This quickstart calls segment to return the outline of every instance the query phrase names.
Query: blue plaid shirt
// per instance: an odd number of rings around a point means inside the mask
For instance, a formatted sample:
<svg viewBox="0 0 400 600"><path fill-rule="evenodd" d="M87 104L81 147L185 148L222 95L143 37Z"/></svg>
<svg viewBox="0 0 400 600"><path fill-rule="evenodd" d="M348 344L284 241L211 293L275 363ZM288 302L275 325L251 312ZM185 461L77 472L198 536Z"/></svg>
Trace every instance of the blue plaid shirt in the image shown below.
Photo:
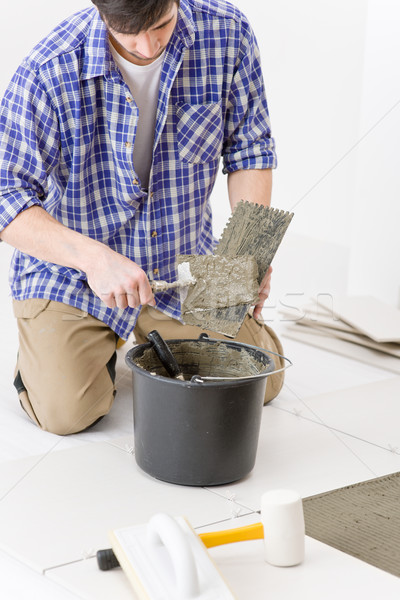
<svg viewBox="0 0 400 600"><path fill-rule="evenodd" d="M0 110L0 229L4 228L22 211L34 205L40 206L66 226L102 242L139 264L150 278L172 281L176 278L175 259L176 254L207 254L215 249L209 200L222 156L224 173L245 169L275 168L276 163L257 45L251 28L239 10L227 3L213 0L182 0L175 30L165 52L159 92L152 166L148 189L143 189L132 160L132 152L139 115L136 104L111 55L105 27L95 8L83 10L62 23L32 51L16 72L4 96ZM86 311L106 323L122 338L126 338L135 325L139 309L108 309L90 289L84 272L36 259L15 250L10 271L11 294L15 299L44 298L66 303ZM157 309L176 318L180 316L179 298L175 291L156 294Z"/></svg>

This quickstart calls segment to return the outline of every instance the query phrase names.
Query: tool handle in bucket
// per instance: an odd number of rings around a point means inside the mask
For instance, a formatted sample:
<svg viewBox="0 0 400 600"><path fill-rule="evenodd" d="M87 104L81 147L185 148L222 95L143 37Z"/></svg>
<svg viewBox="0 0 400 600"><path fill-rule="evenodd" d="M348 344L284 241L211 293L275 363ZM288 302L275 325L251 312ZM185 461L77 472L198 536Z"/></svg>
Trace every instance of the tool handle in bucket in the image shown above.
<svg viewBox="0 0 400 600"><path fill-rule="evenodd" d="M169 347L156 329L148 333L147 338L153 345L153 347L162 364L166 370L169 376L177 378L183 378L180 367L179 366Z"/></svg>

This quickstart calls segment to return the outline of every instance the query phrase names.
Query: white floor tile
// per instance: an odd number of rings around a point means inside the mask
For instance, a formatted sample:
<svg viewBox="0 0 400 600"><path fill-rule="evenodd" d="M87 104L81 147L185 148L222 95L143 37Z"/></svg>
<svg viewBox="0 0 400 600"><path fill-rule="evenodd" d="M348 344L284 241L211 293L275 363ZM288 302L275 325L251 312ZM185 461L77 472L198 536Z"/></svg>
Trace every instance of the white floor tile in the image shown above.
<svg viewBox="0 0 400 600"><path fill-rule="evenodd" d="M47 568L77 560L88 550L108 547L108 530L118 527L144 523L156 512L163 511L187 516L194 527L229 517L231 513L231 503L201 488L192 488L172 485L156 481L139 470L131 454L107 443L97 443L52 453L38 459L34 468L31 459L17 463L3 463L0 467L0 482L13 481L16 469L26 469L26 476L5 495L0 503L0 547L25 563L41 572Z"/></svg>
<svg viewBox="0 0 400 600"><path fill-rule="evenodd" d="M284 339L285 355L293 361L293 366L286 370L284 385L279 395L271 402L272 406L281 408L296 415L318 421L311 405L308 404L307 399L316 395L339 391L345 389L388 379L391 375L386 371L328 352L290 340Z"/></svg>
<svg viewBox="0 0 400 600"><path fill-rule="evenodd" d="M306 405L303 401L303 396L296 392L297 386L293 386L290 382L285 382L281 391L277 398L271 401L270 406L284 410L297 416L301 416L313 419L314 415L312 411Z"/></svg>
<svg viewBox="0 0 400 600"><path fill-rule="evenodd" d="M293 366L286 370L285 377L286 384L291 391L301 397L305 397L337 390L385 379L392 376L388 371L372 367L363 363L283 337L284 354L293 362ZM280 402L279 397L273 402Z"/></svg>
<svg viewBox="0 0 400 600"><path fill-rule="evenodd" d="M121 568L117 568L109 571L100 571L97 565L97 559L94 557L85 560L48 570L45 575L46 578L64 587L72 594L82 600L137 600L132 587Z"/></svg>
<svg viewBox="0 0 400 600"><path fill-rule="evenodd" d="M400 472L400 447L393 447L386 449L384 449L372 443L361 440L351 435L337 434L338 436L347 446L353 452L369 467L374 474L375 478L393 473Z"/></svg>
<svg viewBox="0 0 400 600"><path fill-rule="evenodd" d="M16 560L7 554L0 551L0 586L1 598L5 600L39 600L77 600L77 595L68 591L65 587L49 580Z"/></svg>
<svg viewBox="0 0 400 600"><path fill-rule="evenodd" d="M400 387L400 376L338 391L307 398L303 403L326 425L340 432L350 434L355 437L372 443L385 449L397 448L400 453L400 431L398 426Z"/></svg>

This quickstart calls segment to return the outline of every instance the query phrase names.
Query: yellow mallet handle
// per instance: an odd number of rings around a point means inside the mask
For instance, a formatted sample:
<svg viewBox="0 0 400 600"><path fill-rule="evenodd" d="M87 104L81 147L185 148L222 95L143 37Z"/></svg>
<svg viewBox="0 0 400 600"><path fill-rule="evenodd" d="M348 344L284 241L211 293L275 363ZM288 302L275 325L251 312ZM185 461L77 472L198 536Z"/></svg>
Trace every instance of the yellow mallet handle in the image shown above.
<svg viewBox="0 0 400 600"><path fill-rule="evenodd" d="M260 539L264 539L264 528L262 522L237 528L212 532L199 534L199 536L207 548L230 543Z"/></svg>

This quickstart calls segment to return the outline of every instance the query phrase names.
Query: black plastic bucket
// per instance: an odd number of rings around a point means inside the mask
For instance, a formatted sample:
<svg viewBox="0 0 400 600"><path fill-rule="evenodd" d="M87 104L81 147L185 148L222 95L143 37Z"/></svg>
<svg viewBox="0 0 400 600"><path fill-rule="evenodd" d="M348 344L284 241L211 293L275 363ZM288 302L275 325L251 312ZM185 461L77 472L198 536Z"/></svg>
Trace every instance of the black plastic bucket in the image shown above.
<svg viewBox="0 0 400 600"><path fill-rule="evenodd" d="M145 472L158 479L175 484L198 486L209 486L233 482L246 476L253 468L255 463L267 377L274 371L274 362L269 353L259 348L235 342L210 339L203 334L198 340L167 340L168 345L175 357L185 377L185 381L169 378L151 344L142 344L131 349L126 356L126 362L133 372L134 437L136 462Z"/></svg>

